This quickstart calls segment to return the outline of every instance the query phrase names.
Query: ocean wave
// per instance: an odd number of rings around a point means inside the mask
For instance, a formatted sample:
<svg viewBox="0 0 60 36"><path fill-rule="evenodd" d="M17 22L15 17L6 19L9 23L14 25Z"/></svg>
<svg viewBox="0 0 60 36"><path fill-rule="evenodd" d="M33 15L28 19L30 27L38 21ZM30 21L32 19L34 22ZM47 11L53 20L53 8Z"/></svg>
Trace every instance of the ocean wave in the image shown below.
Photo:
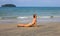
<svg viewBox="0 0 60 36"><path fill-rule="evenodd" d="M13 16L9 16L7 17L0 17L0 19L22 19L33 18L32 16L16 16L18 17L15 16L11 17ZM37 16L37 18L60 18L60 16Z"/></svg>
<svg viewBox="0 0 60 36"><path fill-rule="evenodd" d="M60 18L60 16L37 16L37 18ZM31 16L24 16L20 17L20 16L16 18L18 19L23 19L26 18L24 19L29 18L34 18Z"/></svg>

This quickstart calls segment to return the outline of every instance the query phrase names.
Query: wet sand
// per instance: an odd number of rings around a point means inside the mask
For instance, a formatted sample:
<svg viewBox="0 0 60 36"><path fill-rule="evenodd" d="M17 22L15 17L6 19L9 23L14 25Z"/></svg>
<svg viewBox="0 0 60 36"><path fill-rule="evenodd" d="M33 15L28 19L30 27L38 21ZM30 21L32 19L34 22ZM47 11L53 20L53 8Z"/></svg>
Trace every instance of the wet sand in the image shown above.
<svg viewBox="0 0 60 36"><path fill-rule="evenodd" d="M60 36L60 22L51 22L49 23L38 23L41 24L46 24L44 25L38 25L38 27L17 27L17 24L0 24L0 36Z"/></svg>

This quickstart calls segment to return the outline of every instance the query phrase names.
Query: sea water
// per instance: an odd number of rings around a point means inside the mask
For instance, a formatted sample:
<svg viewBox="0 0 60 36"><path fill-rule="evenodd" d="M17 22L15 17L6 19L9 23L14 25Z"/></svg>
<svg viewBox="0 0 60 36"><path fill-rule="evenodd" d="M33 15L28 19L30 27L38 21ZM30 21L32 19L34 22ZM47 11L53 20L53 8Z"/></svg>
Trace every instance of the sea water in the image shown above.
<svg viewBox="0 0 60 36"><path fill-rule="evenodd" d="M31 22L33 18L33 14L37 14L37 20L38 24L40 22L47 22L45 21L49 22L47 21L54 22L60 22L60 7L0 7L0 23L27 23Z"/></svg>

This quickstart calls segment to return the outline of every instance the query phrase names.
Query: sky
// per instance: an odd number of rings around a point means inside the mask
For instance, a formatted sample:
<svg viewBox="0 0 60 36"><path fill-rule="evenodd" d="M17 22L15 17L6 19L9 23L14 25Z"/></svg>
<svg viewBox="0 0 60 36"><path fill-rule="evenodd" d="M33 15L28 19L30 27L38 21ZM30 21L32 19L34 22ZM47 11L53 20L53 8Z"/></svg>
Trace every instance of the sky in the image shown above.
<svg viewBox="0 0 60 36"><path fill-rule="evenodd" d="M4 4L14 4L18 7L60 7L60 0L0 0L0 6Z"/></svg>

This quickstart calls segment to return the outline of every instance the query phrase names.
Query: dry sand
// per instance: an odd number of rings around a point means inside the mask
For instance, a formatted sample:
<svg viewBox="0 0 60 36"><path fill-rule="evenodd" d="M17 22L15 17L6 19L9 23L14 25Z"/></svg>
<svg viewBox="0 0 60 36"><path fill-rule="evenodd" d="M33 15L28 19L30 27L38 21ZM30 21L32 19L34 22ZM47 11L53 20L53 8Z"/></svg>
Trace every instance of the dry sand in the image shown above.
<svg viewBox="0 0 60 36"><path fill-rule="evenodd" d="M0 24L0 36L60 36L60 23L58 22L49 22L51 23L47 23L44 25L39 25L39 27L17 27L17 24Z"/></svg>

